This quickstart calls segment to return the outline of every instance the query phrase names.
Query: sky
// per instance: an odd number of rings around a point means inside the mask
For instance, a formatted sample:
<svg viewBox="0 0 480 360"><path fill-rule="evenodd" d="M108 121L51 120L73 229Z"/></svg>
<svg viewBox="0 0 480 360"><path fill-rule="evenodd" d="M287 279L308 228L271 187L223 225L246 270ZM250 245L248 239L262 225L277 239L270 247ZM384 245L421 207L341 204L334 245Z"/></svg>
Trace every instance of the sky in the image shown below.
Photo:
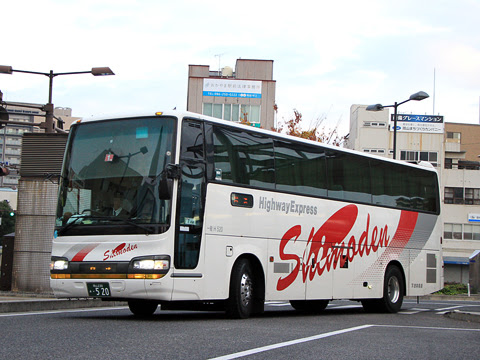
<svg viewBox="0 0 480 360"><path fill-rule="evenodd" d="M401 102L417 91L426 91L431 97L420 102L411 101L398 107L400 114L443 114L445 122L479 123L480 87L480 0L384 0L286 1L246 0L238 1L136 0L15 0L3 9L0 65L7 65L19 70L57 73L89 70L93 67L109 66L116 76L94 77L88 74L58 76L53 79L53 102L55 106L72 108L72 115L85 118L119 114L146 113L173 109L186 110L188 64L209 65L212 71L227 66L234 68L237 58L273 60L273 78L276 82L276 101L280 122L292 118L294 108L302 114L305 128L322 118L322 127L337 128L341 135L349 132L350 105ZM48 78L41 75L14 73L0 75L0 87L5 101L43 103L48 102Z"/></svg>

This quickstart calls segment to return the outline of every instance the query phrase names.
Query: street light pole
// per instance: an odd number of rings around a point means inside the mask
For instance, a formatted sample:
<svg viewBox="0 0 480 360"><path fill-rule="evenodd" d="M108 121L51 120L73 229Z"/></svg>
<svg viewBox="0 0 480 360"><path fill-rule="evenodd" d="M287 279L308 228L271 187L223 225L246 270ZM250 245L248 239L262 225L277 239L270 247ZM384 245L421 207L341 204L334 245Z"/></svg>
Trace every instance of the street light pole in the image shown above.
<svg viewBox="0 0 480 360"><path fill-rule="evenodd" d="M394 118L393 151L393 159L396 159L396 155L397 125L397 107L407 102L412 100L419 101L423 100L429 97L427 93L423 91L418 92L413 94L406 100L399 103L396 102L392 105L382 106L384 105L378 104L370 105L366 107L366 111L380 111L388 107L394 107Z"/></svg>
<svg viewBox="0 0 480 360"><path fill-rule="evenodd" d="M396 153L397 129L397 113L398 105L396 101L393 106L394 108L394 125L393 144L393 159L396 159Z"/></svg>
<svg viewBox="0 0 480 360"><path fill-rule="evenodd" d="M93 68L89 71L72 72L54 73L52 69L48 73L13 69L11 66L6 66L0 65L0 73L8 74L12 74L14 72L43 75L49 77L49 84L48 103L44 105L43 109L45 112L45 133L55 133L54 118L54 106L52 100L53 78L57 76L62 75L85 74L90 73L95 76L115 75L112 70L108 67L99 67ZM59 128L62 129L63 128L62 124L59 124Z"/></svg>

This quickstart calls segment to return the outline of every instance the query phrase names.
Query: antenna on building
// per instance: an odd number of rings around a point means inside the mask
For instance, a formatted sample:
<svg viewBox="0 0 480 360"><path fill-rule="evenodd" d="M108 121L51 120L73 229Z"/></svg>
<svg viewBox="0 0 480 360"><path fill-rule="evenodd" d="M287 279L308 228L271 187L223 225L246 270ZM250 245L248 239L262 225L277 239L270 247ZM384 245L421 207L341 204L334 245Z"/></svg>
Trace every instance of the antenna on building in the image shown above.
<svg viewBox="0 0 480 360"><path fill-rule="evenodd" d="M434 67L433 80L433 98L432 96L433 102L433 110L432 115L435 115L435 95L436 79L436 70Z"/></svg>
<svg viewBox="0 0 480 360"><path fill-rule="evenodd" d="M221 72L221 57L226 53L220 53L222 54L217 54L213 56L218 57L218 73L220 76Z"/></svg>

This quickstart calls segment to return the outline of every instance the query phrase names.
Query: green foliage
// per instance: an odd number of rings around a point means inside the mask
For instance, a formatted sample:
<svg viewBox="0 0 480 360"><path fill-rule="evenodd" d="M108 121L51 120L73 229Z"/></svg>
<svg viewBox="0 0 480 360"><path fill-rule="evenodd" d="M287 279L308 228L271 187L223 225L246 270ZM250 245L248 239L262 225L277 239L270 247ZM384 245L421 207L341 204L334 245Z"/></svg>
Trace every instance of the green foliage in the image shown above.
<svg viewBox="0 0 480 360"><path fill-rule="evenodd" d="M13 213L13 210L9 204L8 201L5 200L0 202L0 214L2 221L1 219L0 232L0 238L4 236L3 235L7 234L12 233L15 231L15 220L16 216L11 216L11 213Z"/></svg>
<svg viewBox="0 0 480 360"><path fill-rule="evenodd" d="M468 292L467 286L466 284L452 283L446 283L443 289L435 293L435 294L446 295L452 295L467 294Z"/></svg>

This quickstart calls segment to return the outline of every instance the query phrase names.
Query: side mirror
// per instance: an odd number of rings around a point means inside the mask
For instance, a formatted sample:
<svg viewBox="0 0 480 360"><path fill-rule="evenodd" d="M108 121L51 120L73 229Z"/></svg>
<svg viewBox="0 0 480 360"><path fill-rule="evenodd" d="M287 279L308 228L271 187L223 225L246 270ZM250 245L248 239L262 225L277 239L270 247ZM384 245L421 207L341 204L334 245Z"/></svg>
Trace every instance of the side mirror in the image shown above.
<svg viewBox="0 0 480 360"><path fill-rule="evenodd" d="M172 164L167 164L165 170L166 177L170 179L180 179L181 175L181 167L180 165Z"/></svg>
<svg viewBox="0 0 480 360"><path fill-rule="evenodd" d="M180 179L181 175L181 165L170 164L166 165L166 166L164 174L161 177L159 183L159 198L162 200L169 200L172 198L173 188L173 179Z"/></svg>
<svg viewBox="0 0 480 360"><path fill-rule="evenodd" d="M159 199L162 200L169 200L172 198L173 188L173 180L171 179L167 179L164 175L160 180L158 189L159 191Z"/></svg>

